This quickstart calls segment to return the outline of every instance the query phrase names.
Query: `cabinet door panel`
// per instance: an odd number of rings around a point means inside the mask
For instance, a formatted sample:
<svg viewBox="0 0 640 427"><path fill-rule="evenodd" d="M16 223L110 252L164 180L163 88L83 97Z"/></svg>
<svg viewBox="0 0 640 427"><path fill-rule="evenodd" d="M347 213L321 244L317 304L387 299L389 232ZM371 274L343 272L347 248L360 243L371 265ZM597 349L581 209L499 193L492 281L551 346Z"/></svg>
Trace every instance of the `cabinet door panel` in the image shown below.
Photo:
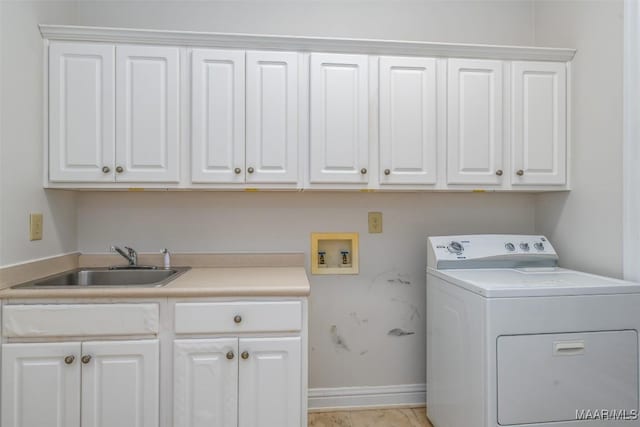
<svg viewBox="0 0 640 427"><path fill-rule="evenodd" d="M88 342L82 344L82 356L91 356L91 361L82 364L82 427L157 427L159 406L159 349L158 340L139 340L137 341Z"/></svg>
<svg viewBox="0 0 640 427"><path fill-rule="evenodd" d="M437 178L436 171L437 154L436 111L436 60L428 58L380 57L380 183L385 184L434 184Z"/></svg>
<svg viewBox="0 0 640 427"><path fill-rule="evenodd" d="M284 338L270 338L240 339L239 353L248 352L248 359L240 359L239 392L239 427L299 427L301 423L301 342L299 337L286 337Z"/></svg>
<svg viewBox="0 0 640 427"><path fill-rule="evenodd" d="M116 165L124 168L124 172L115 174L118 182L179 182L179 48L145 46L116 46L116 88L117 92Z"/></svg>
<svg viewBox="0 0 640 427"><path fill-rule="evenodd" d="M247 182L266 183L297 183L298 177L298 101L298 54L291 52L247 52L247 120L246 167L255 171L247 174Z"/></svg>
<svg viewBox="0 0 640 427"><path fill-rule="evenodd" d="M513 164L513 185L531 185L562 184L566 183L566 67L565 63L539 62L513 62L512 69L513 101L512 106ZM518 169L523 171L522 175L517 174Z"/></svg>
<svg viewBox="0 0 640 427"><path fill-rule="evenodd" d="M448 67L448 184L477 184L496 185L502 183L502 177L495 173L503 168L503 119L503 101L502 61L486 60L449 59Z"/></svg>
<svg viewBox="0 0 640 427"><path fill-rule="evenodd" d="M363 55L319 54L313 53L311 58L310 141L310 183L368 183L368 174L362 174L360 169L368 167L368 57Z"/></svg>
<svg viewBox="0 0 640 427"><path fill-rule="evenodd" d="M114 106L115 99L114 84L114 46L96 44L51 42L49 50L49 179L54 182L111 182L115 179L113 174L115 149L114 134L115 129ZM103 167L108 167L110 172L104 173Z"/></svg>
<svg viewBox="0 0 640 427"><path fill-rule="evenodd" d="M224 427L237 425L238 403L238 338L213 339L175 340L174 345L174 427ZM230 352L233 357L229 359L226 355Z"/></svg>
<svg viewBox="0 0 640 427"><path fill-rule="evenodd" d="M2 402L1 413L2 427L80 427L80 343L37 343L35 344L3 344L2 349ZM65 363L65 357L73 356L74 360L69 364Z"/></svg>
<svg viewBox="0 0 640 427"><path fill-rule="evenodd" d="M245 55L244 51L228 50L195 49L192 53L191 71L192 81L192 181L198 183L243 183L245 176ZM236 168L240 169L240 173L235 173Z"/></svg>

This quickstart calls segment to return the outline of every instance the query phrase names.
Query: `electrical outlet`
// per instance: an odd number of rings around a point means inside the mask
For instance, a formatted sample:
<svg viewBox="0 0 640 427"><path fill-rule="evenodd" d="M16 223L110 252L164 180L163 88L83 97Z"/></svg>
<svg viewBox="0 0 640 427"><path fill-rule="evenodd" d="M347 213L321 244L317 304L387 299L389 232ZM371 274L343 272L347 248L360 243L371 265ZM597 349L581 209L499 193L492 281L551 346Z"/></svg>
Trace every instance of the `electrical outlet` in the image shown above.
<svg viewBox="0 0 640 427"><path fill-rule="evenodd" d="M30 229L29 235L31 241L42 240L43 232L43 213L30 213Z"/></svg>
<svg viewBox="0 0 640 427"><path fill-rule="evenodd" d="M368 212L368 229L369 233L382 233L382 212Z"/></svg>

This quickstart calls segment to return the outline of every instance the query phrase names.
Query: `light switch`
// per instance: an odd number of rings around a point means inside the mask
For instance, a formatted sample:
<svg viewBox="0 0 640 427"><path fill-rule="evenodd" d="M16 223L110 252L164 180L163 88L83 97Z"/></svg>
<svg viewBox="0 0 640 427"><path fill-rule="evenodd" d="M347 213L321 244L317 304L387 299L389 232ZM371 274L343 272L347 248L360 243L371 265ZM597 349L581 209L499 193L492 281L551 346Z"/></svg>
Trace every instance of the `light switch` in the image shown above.
<svg viewBox="0 0 640 427"><path fill-rule="evenodd" d="M369 233L382 233L382 212L368 212L368 229Z"/></svg>
<svg viewBox="0 0 640 427"><path fill-rule="evenodd" d="M30 213L30 231L29 235L31 241L42 240L43 232L43 213Z"/></svg>

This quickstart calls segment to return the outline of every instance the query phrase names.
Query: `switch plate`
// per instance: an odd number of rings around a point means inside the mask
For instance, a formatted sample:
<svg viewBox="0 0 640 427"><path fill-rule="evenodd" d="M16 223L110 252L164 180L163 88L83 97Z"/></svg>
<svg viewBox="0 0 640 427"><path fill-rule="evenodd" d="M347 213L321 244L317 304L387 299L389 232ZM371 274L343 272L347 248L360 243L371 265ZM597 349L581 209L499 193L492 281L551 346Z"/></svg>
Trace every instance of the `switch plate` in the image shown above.
<svg viewBox="0 0 640 427"><path fill-rule="evenodd" d="M30 213L30 229L29 235L31 241L42 240L43 232L43 213Z"/></svg>
<svg viewBox="0 0 640 427"><path fill-rule="evenodd" d="M382 233L382 212L368 212L368 229L369 233Z"/></svg>

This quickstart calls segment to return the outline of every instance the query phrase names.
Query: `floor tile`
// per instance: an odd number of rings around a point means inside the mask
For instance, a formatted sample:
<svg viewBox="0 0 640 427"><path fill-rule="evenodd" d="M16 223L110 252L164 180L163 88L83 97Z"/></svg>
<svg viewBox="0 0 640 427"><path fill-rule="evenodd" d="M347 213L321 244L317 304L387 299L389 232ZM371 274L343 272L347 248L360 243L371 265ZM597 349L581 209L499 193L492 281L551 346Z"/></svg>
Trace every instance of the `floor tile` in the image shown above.
<svg viewBox="0 0 640 427"><path fill-rule="evenodd" d="M416 415L411 409L390 409L388 410L354 411L350 413L352 427L423 427Z"/></svg>
<svg viewBox="0 0 640 427"><path fill-rule="evenodd" d="M320 413L313 413L309 414L309 427L353 427L350 421L349 412L322 412Z"/></svg>

